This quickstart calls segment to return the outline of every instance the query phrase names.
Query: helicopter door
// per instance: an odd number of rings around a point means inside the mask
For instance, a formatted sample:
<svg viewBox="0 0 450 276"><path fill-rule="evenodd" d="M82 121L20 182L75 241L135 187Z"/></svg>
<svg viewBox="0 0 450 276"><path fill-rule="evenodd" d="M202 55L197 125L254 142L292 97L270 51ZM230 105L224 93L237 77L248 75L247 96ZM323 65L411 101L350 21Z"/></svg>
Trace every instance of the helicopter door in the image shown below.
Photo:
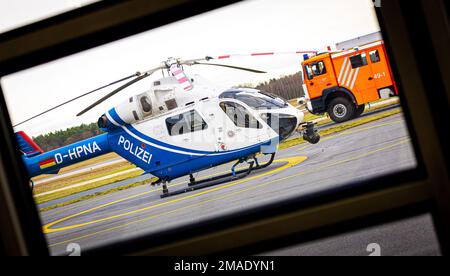
<svg viewBox="0 0 450 276"><path fill-rule="evenodd" d="M168 132L170 139L174 145L181 147L188 148L195 150L206 151L210 151L212 150L208 143L205 143L205 137L208 138L209 129L208 125L200 113L196 110L192 110L180 114L172 116L166 119L166 124Z"/></svg>
<svg viewBox="0 0 450 276"><path fill-rule="evenodd" d="M224 142L234 146L230 149L240 148L250 146L260 142L264 135L263 125L249 110L239 103L228 101L220 102L220 107L224 112L227 123L223 124L226 128L224 132Z"/></svg>

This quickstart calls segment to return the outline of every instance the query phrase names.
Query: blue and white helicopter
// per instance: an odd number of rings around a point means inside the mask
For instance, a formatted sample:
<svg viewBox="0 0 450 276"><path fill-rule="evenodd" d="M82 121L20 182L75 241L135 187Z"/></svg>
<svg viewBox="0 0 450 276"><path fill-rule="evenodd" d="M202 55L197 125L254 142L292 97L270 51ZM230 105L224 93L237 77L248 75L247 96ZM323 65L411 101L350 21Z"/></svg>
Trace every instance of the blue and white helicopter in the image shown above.
<svg viewBox="0 0 450 276"><path fill-rule="evenodd" d="M156 176L159 180L153 185L162 185L163 197L190 191L223 183L223 179L234 179L247 176L251 171L265 168L273 162L279 143L289 137L302 126L303 139L314 144L319 143L320 137L312 123L304 123L304 113L277 96L253 89L222 89L197 75L188 75L184 70L184 66L202 65L219 66L258 73L266 73L258 70L220 64L210 63L211 57L201 59L185 60L170 58L159 66L147 71L137 73L77 97L33 117L15 126L19 125L87 95L115 84L127 82L80 112L79 116L121 91L162 69L163 78L154 81L149 91L134 96L103 114L98 121L98 125L105 133L95 137L48 152L43 152L36 143L23 132L16 133L23 159L30 178L44 174L57 174L61 168L105 154L114 152L143 170L145 174ZM231 169L231 173L200 181L196 181L192 174L236 160L236 164ZM169 192L167 186L170 181L189 175L191 180L188 188L179 191ZM257 154L270 155L270 161L263 165L258 162ZM236 171L236 165L248 162L248 169Z"/></svg>

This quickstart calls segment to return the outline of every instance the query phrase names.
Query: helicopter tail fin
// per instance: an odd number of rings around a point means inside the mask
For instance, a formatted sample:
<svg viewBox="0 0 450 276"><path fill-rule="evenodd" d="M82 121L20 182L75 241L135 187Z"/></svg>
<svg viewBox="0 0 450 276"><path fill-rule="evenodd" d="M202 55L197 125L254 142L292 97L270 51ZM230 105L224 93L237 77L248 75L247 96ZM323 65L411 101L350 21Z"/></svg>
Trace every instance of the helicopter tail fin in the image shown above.
<svg viewBox="0 0 450 276"><path fill-rule="evenodd" d="M31 157L39 155L43 153L43 151L26 133L22 131L20 131L15 133L17 141L18 141L20 150L22 154L26 157Z"/></svg>

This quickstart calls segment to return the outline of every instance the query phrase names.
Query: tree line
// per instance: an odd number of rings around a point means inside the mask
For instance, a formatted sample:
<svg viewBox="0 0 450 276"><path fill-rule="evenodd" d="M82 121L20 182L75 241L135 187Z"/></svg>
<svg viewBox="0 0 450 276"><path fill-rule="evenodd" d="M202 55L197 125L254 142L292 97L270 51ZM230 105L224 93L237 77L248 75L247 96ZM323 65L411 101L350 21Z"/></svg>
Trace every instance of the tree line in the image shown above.
<svg viewBox="0 0 450 276"><path fill-rule="evenodd" d="M90 124L83 124L79 126L74 127L63 130L60 130L46 134L33 137L33 140L40 146L43 151L48 151L78 142L79 141L93 137L103 133L103 131L99 129L96 123L92 123Z"/></svg>
<svg viewBox="0 0 450 276"><path fill-rule="evenodd" d="M275 78L271 79L268 81L261 83L257 85L248 84L244 84L236 86L236 88L254 88L262 91L271 93L280 96L286 100L290 100L302 97L305 95L302 85L303 84L302 77L302 73L298 71L298 73L291 75L281 77L277 79Z"/></svg>

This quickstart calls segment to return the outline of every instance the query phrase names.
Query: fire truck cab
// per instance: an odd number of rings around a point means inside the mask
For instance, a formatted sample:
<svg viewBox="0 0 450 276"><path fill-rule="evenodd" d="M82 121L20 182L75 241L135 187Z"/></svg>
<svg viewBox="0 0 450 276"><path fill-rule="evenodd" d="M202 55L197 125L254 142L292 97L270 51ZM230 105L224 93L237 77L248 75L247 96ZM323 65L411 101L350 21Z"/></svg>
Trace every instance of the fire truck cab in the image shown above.
<svg viewBox="0 0 450 276"><path fill-rule="evenodd" d="M364 112L365 104L373 101L398 95L397 89L392 74L383 41L379 41L354 48L346 51L321 53L311 57L306 57L302 63L304 83L304 89L307 101L307 110L314 114L319 114L328 113L331 119L338 123L350 120L359 116Z"/></svg>

